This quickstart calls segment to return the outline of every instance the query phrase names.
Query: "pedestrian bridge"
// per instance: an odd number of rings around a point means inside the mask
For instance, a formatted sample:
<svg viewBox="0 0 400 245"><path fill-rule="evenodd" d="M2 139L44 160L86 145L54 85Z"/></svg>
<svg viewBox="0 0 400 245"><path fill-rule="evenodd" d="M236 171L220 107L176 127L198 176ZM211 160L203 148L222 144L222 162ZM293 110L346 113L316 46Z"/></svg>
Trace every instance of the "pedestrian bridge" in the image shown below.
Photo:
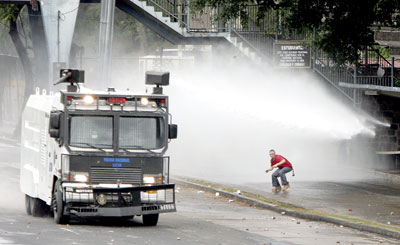
<svg viewBox="0 0 400 245"><path fill-rule="evenodd" d="M155 32L174 44L226 44L236 49L255 64L269 66L275 65L271 61L274 56L274 44L284 40L297 41L311 40L311 33L305 33L298 35L286 30L279 20L283 13L272 10L261 20L257 19L258 6L250 4L245 7L248 18L247 24L243 24L241 17L222 20L217 18L224 6L212 7L208 6L199 13L193 12L189 7L191 0L119 0L114 3L116 7L134 17ZM391 128L382 131L382 147L377 147L381 151L390 151L397 152L400 140L400 122L397 115L397 103L393 98L400 97L400 79L399 65L396 66L395 60L384 56L376 48L371 47L361 51L358 65L350 64L338 66L323 52L312 45L311 70L339 91L348 102L352 103L357 107L361 107L362 97L367 93L371 95L382 95L393 99L376 100L378 110L369 113L380 118L389 118L391 122ZM41 13L40 1L35 0L1 0L0 4L26 4L30 12L36 12L29 17L37 19L29 22L33 25L37 24L38 29L42 28L37 18ZM100 3L100 0L81 0L80 3ZM44 32L41 30L32 34L34 39L36 35ZM33 44L38 43L46 43L33 41ZM42 0L44 4L50 2ZM383 104L385 108L379 108Z"/></svg>
<svg viewBox="0 0 400 245"><path fill-rule="evenodd" d="M167 40L174 44L223 44L230 45L253 62L259 64L272 65L271 61L274 54L273 46L275 42L286 40L295 40L300 41L309 40L311 34L296 35L288 31L281 25L279 20L282 13L272 10L261 20L257 20L258 5L248 4L245 11L248 17L247 24L243 24L241 17L222 20L217 18L224 6L212 7L208 6L199 13L195 13L189 6L192 0L119 0L115 2L116 7L130 15ZM392 96L400 94L398 89L399 67L395 67L395 62L381 55L377 49L369 48L362 52L359 66L350 65L338 66L321 51L313 47L312 52L312 70L336 88L348 99L356 105L360 103L360 93L368 89ZM15 0L2 0L1 3L27 4L30 9L41 11L39 1ZM81 0L80 3L100 3L100 0ZM42 1L45 5L47 1Z"/></svg>

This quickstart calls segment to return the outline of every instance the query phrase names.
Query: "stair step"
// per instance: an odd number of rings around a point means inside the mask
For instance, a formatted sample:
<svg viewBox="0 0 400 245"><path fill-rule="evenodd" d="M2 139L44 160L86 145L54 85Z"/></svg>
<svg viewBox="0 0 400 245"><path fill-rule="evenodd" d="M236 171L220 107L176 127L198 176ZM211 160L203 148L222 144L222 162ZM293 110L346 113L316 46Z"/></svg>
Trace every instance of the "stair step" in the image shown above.
<svg viewBox="0 0 400 245"><path fill-rule="evenodd" d="M153 3L147 0L131 0L131 1L148 13L156 18L165 25L174 30L182 35L185 35L184 28L180 25L182 25L179 21L175 21L174 17L167 14L159 7ZM236 37L230 35L225 38L236 47L242 53L250 58L255 61L261 62L262 60L256 52L251 51L249 47Z"/></svg>
<svg viewBox="0 0 400 245"><path fill-rule="evenodd" d="M235 37L229 37L229 41L234 45L236 46L237 44L237 38Z"/></svg>

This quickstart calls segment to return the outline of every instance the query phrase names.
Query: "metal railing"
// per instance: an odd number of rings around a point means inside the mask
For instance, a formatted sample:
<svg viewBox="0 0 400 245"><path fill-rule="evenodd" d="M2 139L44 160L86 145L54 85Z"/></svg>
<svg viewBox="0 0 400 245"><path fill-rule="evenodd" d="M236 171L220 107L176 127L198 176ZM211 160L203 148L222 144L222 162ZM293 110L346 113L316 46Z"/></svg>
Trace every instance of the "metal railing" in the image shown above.
<svg viewBox="0 0 400 245"><path fill-rule="evenodd" d="M348 66L337 66L333 61L328 58L327 54L320 50L315 50L314 59L314 64L313 69L317 72L336 88L341 92L348 98L353 101L354 97L354 89L341 87L339 86L339 82L354 83L354 74L350 71Z"/></svg>
<svg viewBox="0 0 400 245"><path fill-rule="evenodd" d="M186 28L187 32L202 32L206 33L227 32L236 37L250 49L260 56L265 58L273 56L273 42L280 40L310 40L313 33L307 32L296 33L290 30L283 24L285 16L290 12L279 10L271 10L265 14L264 18L258 19L258 6L254 4L247 5L243 12L246 14L246 22L242 16L228 20L222 20L218 18L224 7L219 5L215 8L207 6L199 13L191 13L189 6L191 0L147 0L148 4L155 6L156 11L161 11L165 16L169 16L172 22L179 22L181 26ZM339 82L354 84L365 84L383 86L396 86L395 81L395 74L399 69L394 69L394 59L390 62L381 55L377 49L370 48L361 52L361 57L356 68L353 64L338 66L329 59L326 54L319 50L315 50L313 55L314 70L326 79L349 99L354 100L356 92L353 88L345 88L339 86Z"/></svg>
<svg viewBox="0 0 400 245"><path fill-rule="evenodd" d="M155 11L162 12L164 17L169 17L172 23L173 22L178 22L180 26L189 29L189 25L187 23L187 9L188 9L185 3L185 1L179 0L178 1L174 0L146 0L147 4L154 7Z"/></svg>
<svg viewBox="0 0 400 245"><path fill-rule="evenodd" d="M260 56L264 58L272 56L273 46L274 41L276 36L278 32L278 28L275 20L277 17L276 11L270 11L265 14L264 18L258 20L258 5L250 4L246 6L244 11L246 15L246 20L241 15L237 18L230 20L230 33L237 37L248 46L255 52Z"/></svg>

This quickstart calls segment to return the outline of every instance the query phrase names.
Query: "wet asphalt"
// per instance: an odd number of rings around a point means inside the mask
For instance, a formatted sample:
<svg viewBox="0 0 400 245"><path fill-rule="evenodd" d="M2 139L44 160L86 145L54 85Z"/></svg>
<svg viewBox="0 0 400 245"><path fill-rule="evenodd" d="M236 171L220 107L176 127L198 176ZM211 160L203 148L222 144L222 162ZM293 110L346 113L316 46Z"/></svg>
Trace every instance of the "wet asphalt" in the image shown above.
<svg viewBox="0 0 400 245"><path fill-rule="evenodd" d="M350 217L359 218L388 225L400 227L400 185L396 185L385 183L384 180L373 180L369 179L364 181L321 182L311 181L291 181L289 191L276 193L272 191L270 184L266 183L246 183L239 186L231 186L234 188L244 191L257 194L283 202L309 209L317 210Z"/></svg>

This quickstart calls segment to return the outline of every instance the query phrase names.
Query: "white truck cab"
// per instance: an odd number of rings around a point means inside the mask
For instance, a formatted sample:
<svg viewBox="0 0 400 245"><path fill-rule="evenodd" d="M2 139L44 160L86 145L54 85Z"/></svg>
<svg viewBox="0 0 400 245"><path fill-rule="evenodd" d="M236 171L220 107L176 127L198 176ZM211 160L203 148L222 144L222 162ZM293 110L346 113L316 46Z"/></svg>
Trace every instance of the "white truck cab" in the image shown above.
<svg viewBox="0 0 400 245"><path fill-rule="evenodd" d="M60 82L70 83L67 90L48 94L38 92L30 97L23 112L22 123L20 184L22 192L26 194L25 204L27 213L36 216L43 216L49 210L57 223L68 223L71 216L97 217L131 217L142 214L144 225L157 225L159 213L176 211L174 184L169 184L169 157L165 156L168 146L169 140L177 137L177 126L170 123L171 117L168 110L168 96L162 94L162 86L169 85L169 72L146 72L146 84L155 86L151 95L128 92L119 92L109 88L106 92L78 89L78 84L83 82L84 71L62 69Z"/></svg>

